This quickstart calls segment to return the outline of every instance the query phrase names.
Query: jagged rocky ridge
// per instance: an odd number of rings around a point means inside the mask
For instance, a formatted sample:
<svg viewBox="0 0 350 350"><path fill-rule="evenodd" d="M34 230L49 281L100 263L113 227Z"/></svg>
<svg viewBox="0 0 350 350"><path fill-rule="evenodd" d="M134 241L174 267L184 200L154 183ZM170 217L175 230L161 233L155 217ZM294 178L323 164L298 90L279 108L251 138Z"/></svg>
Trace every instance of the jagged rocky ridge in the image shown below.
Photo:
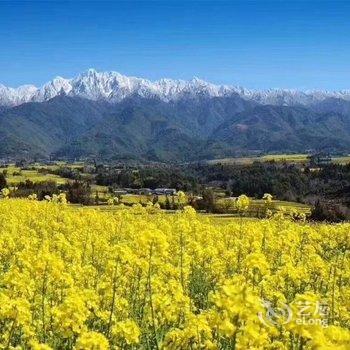
<svg viewBox="0 0 350 350"><path fill-rule="evenodd" d="M263 104L282 105L307 105L330 98L339 98L350 101L350 90L338 91L305 91L281 89L274 89L258 91L240 87L217 85L195 78L189 81L179 80L163 79L153 82L146 79L125 76L115 72L98 72L92 68L74 78L68 79L57 77L40 88L30 85L26 85L15 88L10 88L0 85L0 106L16 106L28 102L43 102L61 94L73 97L81 97L93 100L102 100L115 103L133 95L137 95L146 98L157 97L165 101L177 100L186 97L204 96L213 97L225 97L236 94L245 99Z"/></svg>

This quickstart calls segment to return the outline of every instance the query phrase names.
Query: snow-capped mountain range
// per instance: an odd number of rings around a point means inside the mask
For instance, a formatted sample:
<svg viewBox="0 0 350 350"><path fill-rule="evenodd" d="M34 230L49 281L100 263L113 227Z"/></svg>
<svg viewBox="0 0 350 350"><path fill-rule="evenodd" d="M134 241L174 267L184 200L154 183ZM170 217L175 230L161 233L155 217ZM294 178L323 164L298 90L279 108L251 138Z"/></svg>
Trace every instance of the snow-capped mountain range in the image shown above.
<svg viewBox="0 0 350 350"><path fill-rule="evenodd" d="M92 100L104 100L112 103L119 102L125 98L134 95L145 97L157 97L165 101L177 100L181 98L198 96L219 97L237 95L247 100L255 101L262 104L281 105L308 105L331 97L350 100L350 90L336 91L306 91L281 89L257 90L251 90L240 87L212 84L197 78L187 81L181 80L163 79L153 82L149 80L135 77L128 77L116 72L98 72L92 68L74 78L68 79L57 77L40 88L30 85L24 85L17 88L11 88L0 84L0 106L12 107L29 102L39 102L46 101L58 95L63 94L85 98Z"/></svg>

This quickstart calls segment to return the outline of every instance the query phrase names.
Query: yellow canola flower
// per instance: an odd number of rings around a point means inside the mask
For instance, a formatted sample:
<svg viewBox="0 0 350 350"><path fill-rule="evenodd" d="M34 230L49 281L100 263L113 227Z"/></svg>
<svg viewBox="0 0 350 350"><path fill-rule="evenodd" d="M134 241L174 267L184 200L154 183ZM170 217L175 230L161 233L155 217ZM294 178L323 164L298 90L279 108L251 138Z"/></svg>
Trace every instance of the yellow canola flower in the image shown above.
<svg viewBox="0 0 350 350"><path fill-rule="evenodd" d="M130 208L119 206L117 210L106 213L88 208L77 208L66 204L63 196L58 195L41 202L33 199L22 200L9 198L0 200L0 349L118 349L133 350L154 349L185 350L189 349L258 350L345 350L350 349L350 224L310 224L289 220L281 214L259 221L235 219L220 222L202 216L189 206L169 216L153 206L146 208L139 205ZM241 196L238 202L242 212L249 207L249 197Z"/></svg>
<svg viewBox="0 0 350 350"><path fill-rule="evenodd" d="M32 350L52 350L52 346L51 348L49 345L42 343L36 342L38 341L31 341L29 345Z"/></svg>
<svg viewBox="0 0 350 350"><path fill-rule="evenodd" d="M244 211L248 209L250 204L250 198L245 195L241 195L237 198L236 202L236 206L240 211Z"/></svg>
<svg viewBox="0 0 350 350"><path fill-rule="evenodd" d="M91 331L89 332L85 332L80 335L78 339L74 348L74 350L106 350L110 348L109 345L108 341L103 334L96 332Z"/></svg>
<svg viewBox="0 0 350 350"><path fill-rule="evenodd" d="M7 188L3 188L1 191L1 196L2 194L3 198L7 198L9 196L10 192L11 191Z"/></svg>
<svg viewBox="0 0 350 350"><path fill-rule="evenodd" d="M117 322L115 326L113 327L112 332L113 336L126 342L128 345L135 344L139 343L140 331L137 325L134 321L128 319L123 321Z"/></svg>

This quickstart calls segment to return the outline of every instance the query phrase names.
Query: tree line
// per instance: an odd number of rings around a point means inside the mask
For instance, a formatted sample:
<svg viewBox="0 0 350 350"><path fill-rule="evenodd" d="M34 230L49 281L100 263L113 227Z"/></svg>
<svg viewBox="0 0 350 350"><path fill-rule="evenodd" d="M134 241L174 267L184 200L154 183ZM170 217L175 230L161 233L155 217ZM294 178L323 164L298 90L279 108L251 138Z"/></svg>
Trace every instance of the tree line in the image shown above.
<svg viewBox="0 0 350 350"><path fill-rule="evenodd" d="M244 194L250 197L261 198L266 193L270 193L277 199L311 204L317 209L314 214L315 218L332 217L332 221L336 221L336 218L348 218L350 205L350 165L329 164L317 169L288 164L271 162L263 163L258 162L248 165L222 164L208 164L204 163L179 165L158 165L113 167L113 165L92 167L88 170L64 167L56 169L40 169L41 172L50 172L72 180L68 184L58 185L52 181L34 183L28 180L17 185L15 191L12 191L12 196L25 197L35 192L40 200L47 195L57 194L63 191L67 193L67 199L72 203L92 204L94 200L91 194L91 183L109 187L111 194L115 188L151 188L166 187L181 190L193 196L202 196L202 201L190 201L200 209L212 210L215 192L220 191L230 198ZM0 173L0 189L7 186L7 173ZM170 199L167 207L173 206Z"/></svg>

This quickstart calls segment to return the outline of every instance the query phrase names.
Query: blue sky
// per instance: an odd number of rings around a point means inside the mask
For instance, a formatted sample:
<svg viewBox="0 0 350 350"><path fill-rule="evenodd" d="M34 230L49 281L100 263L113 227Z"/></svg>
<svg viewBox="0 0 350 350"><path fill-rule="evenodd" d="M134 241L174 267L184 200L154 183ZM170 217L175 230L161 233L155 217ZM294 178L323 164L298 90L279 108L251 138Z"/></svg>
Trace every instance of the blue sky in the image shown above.
<svg viewBox="0 0 350 350"><path fill-rule="evenodd" d="M162 77L188 79L194 76L217 83L245 86L249 88L316 88L333 90L350 88L350 1L260 1L202 1L196 2L142 1L107 2L99 1L44 2L30 1L20 2L12 1L8 2L0 1L0 83L11 86L16 86L26 83L40 85L56 76L72 77L91 67L101 70L116 70L123 74L145 77L154 80Z"/></svg>

